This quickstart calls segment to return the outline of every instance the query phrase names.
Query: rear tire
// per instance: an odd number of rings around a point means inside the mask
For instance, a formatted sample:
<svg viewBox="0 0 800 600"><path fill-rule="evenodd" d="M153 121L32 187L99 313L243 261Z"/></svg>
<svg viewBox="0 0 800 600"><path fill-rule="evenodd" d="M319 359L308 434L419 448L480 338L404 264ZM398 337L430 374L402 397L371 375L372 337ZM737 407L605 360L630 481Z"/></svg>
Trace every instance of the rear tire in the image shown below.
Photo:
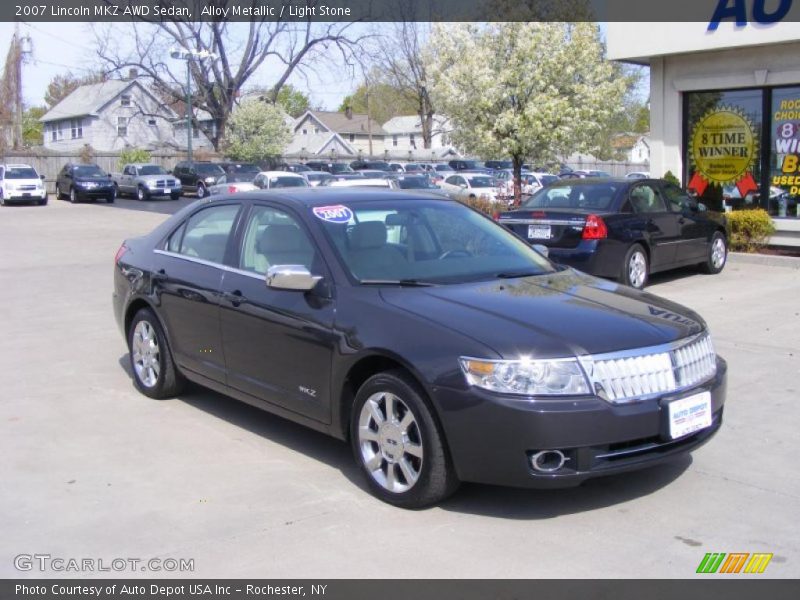
<svg viewBox="0 0 800 600"><path fill-rule="evenodd" d="M727 261L727 242L725 236L717 230L712 237L708 250L707 260L700 265L702 271L708 274L718 274L723 270Z"/></svg>
<svg viewBox="0 0 800 600"><path fill-rule="evenodd" d="M642 245L638 244L633 244L629 249L625 256L619 281L625 285L641 290L646 286L649 276L649 262L647 254Z"/></svg>
<svg viewBox="0 0 800 600"><path fill-rule="evenodd" d="M61 190L60 186L57 185L56 188L56 197L58 200L62 200L65 199L65 196Z"/></svg>
<svg viewBox="0 0 800 600"><path fill-rule="evenodd" d="M185 385L185 380L175 366L167 340L159 321L152 310L144 308L135 315L128 332L129 357L135 385L139 391L150 398L161 399L173 397L181 392Z"/></svg>
<svg viewBox="0 0 800 600"><path fill-rule="evenodd" d="M350 426L351 445L355 459L361 470L373 495L390 504L404 508L416 509L440 502L456 491L459 482L444 442L444 437L419 385L403 370L393 370L373 375L358 390L353 407Z"/></svg>

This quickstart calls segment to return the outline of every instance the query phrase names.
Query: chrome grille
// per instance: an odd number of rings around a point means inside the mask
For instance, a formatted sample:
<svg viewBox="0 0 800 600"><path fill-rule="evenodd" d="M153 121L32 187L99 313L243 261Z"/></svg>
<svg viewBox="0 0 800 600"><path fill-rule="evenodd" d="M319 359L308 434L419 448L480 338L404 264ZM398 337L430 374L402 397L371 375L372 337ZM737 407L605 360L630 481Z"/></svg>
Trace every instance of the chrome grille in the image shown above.
<svg viewBox="0 0 800 600"><path fill-rule="evenodd" d="M707 380L716 375L716 356L709 336L705 334L672 345L584 357L580 359L595 392L599 396L611 402L622 403L660 394L681 390Z"/></svg>

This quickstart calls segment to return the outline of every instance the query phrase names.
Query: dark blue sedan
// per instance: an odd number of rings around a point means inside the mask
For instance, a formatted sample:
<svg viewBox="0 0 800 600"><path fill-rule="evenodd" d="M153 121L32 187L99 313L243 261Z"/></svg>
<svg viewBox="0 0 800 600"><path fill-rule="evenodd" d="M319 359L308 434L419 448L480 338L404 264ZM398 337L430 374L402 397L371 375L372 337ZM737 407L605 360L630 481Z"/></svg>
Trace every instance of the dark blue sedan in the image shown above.
<svg viewBox="0 0 800 600"><path fill-rule="evenodd" d="M714 274L721 272L726 262L728 233L724 216L711 212L674 184L661 180L647 179L588 178L563 180L540 190L517 209L498 215L499 222L530 243L545 245L552 260L594 275L616 279L627 285L640 289L646 285L650 273L691 265L698 265L706 272Z"/></svg>

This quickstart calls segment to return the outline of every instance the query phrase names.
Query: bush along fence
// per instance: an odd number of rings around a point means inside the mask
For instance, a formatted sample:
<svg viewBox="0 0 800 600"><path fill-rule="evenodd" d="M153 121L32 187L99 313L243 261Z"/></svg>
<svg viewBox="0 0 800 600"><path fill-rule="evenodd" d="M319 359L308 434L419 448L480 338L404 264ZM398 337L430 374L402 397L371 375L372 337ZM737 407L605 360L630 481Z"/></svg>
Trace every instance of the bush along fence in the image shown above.
<svg viewBox="0 0 800 600"><path fill-rule="evenodd" d="M750 209L731 212L726 215L730 226L730 236L729 246L732 251L755 252L767 244L771 235L775 232L775 227L768 213L762 209Z"/></svg>

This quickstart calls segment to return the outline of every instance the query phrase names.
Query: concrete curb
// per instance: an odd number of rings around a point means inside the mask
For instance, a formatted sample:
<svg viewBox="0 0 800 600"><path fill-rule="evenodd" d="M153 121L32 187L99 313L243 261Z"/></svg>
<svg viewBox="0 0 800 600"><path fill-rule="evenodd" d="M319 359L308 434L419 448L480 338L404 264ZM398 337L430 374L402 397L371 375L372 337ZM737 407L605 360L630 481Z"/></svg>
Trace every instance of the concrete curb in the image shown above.
<svg viewBox="0 0 800 600"><path fill-rule="evenodd" d="M730 252L727 259L735 264L738 263L755 264L767 266L781 267L793 269L800 269L800 257L796 257L769 255L742 253L738 252Z"/></svg>

